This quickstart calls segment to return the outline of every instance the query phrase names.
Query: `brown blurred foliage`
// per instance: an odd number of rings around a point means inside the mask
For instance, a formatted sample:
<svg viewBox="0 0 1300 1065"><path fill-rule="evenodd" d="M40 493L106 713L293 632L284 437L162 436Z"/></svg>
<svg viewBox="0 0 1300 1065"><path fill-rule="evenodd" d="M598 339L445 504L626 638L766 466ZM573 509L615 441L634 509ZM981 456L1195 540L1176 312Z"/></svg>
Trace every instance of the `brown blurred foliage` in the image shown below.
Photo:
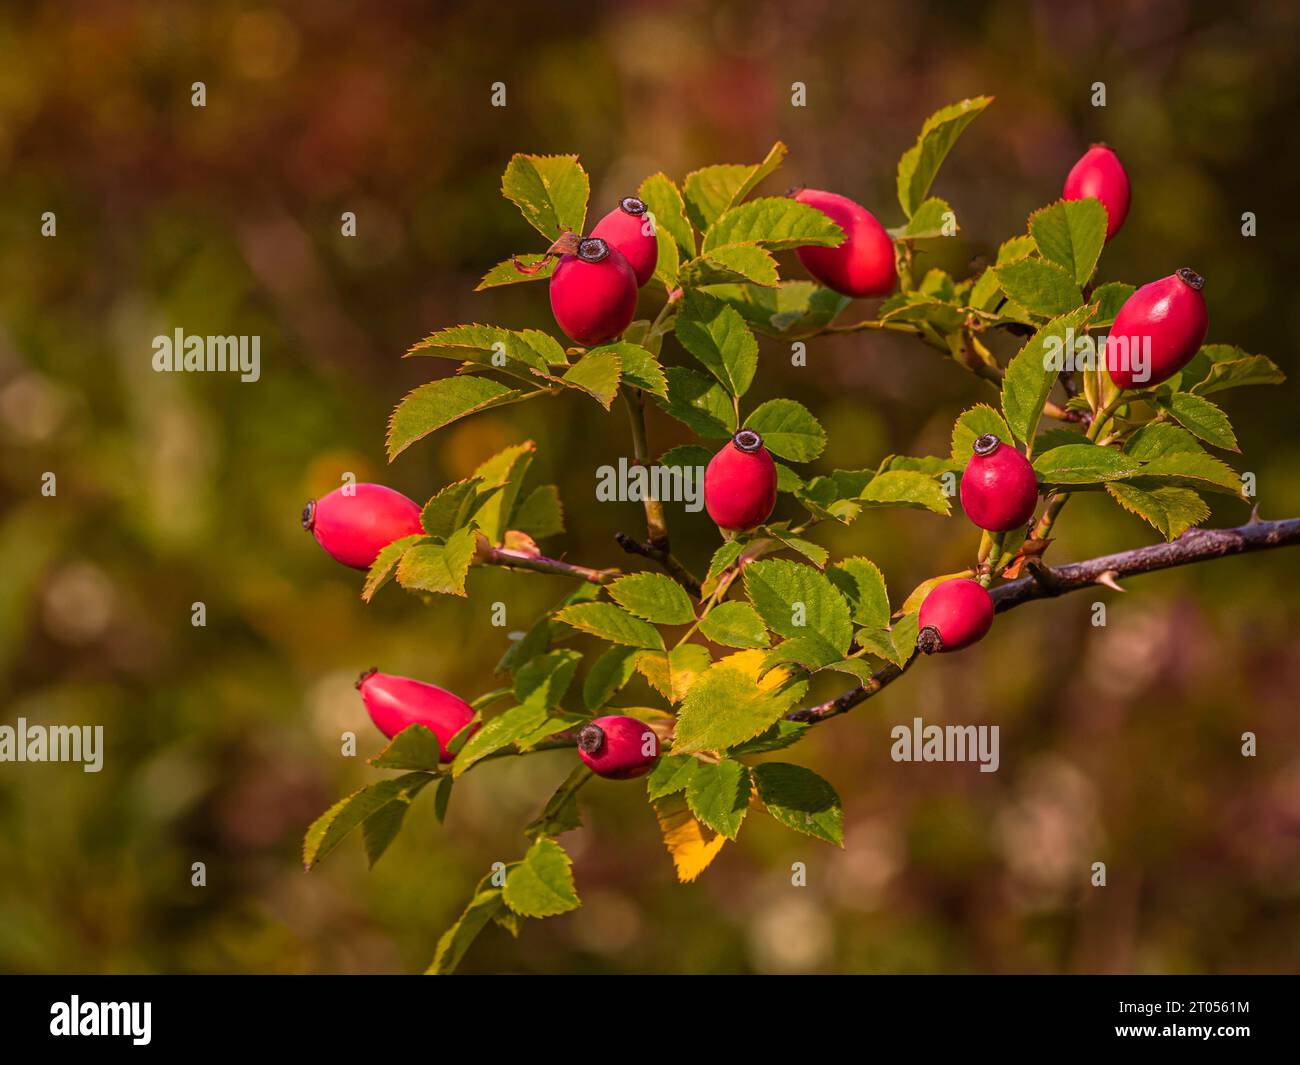
<svg viewBox="0 0 1300 1065"><path fill-rule="evenodd" d="M497 599L518 629L567 590L557 578L475 572L468 599L424 605L394 589L363 606L357 577L334 566L296 527L300 505L351 472L424 498L505 444L539 440L537 471L561 484L571 531L555 549L592 565L623 564L611 534L638 528L636 505L594 505L594 467L626 452L625 425L570 397L464 421L385 466L382 430L396 399L446 366L399 356L432 329L467 320L548 327L545 291L529 284L473 296L485 268L539 242L498 189L511 152L579 152L593 179L593 213L654 172L757 160L778 137L792 149L778 183L833 187L897 223L893 167L929 111L963 96L992 93L998 101L966 134L937 180L964 227L923 259L964 275L1058 191L1067 167L1095 139L1116 145L1135 184L1133 213L1102 259L1102 279L1141 282L1190 264L1209 277L1210 338L1269 354L1296 378L1294 203L1297 15L1292 5L836 3L379 4L348 0L152 4L86 0L0 10L0 680L5 718L105 726L106 767L0 765L0 968L11 971L407 971L421 968L486 866L522 853L520 828L569 769L570 753L492 762L459 784L445 829L418 803L403 836L372 873L355 841L304 876L297 846L312 817L376 772L339 754L339 733L356 728L364 756L380 749L350 682L366 666L423 677L472 696L487 690L506 635L488 622ZM930 663L794 752L841 790L849 829L842 853L755 818L696 885L678 887L639 787L595 784L583 794L588 830L568 837L584 907L510 937L490 928L465 962L470 971L1269 971L1300 965L1300 657L1295 556L1280 552L1147 577L1122 597L1081 595L1009 614L977 651ZM818 469L870 465L887 452L942 453L954 415L992 393L921 347L874 335L815 342L801 371L768 344L752 401L789 393L819 413L832 438ZM822 538L836 553L866 553L883 567L895 596L965 558L975 540L962 519L889 511ZM1225 394L1267 517L1300 514L1295 386ZM892 763L888 729L912 719L1002 726L1002 769ZM151 372L151 338L175 329L262 337L261 381ZM1070 505L1051 554L1066 560L1151 541L1151 530L1097 497ZM706 520L669 514L688 564L702 567L717 540ZM685 442L681 428L655 415L654 445ZM1090 626L1092 599L1108 601L1109 626ZM1091 862L1107 862L1109 887L1089 887ZM1212 521L1236 525L1246 512L1225 502ZM791 863L807 862L808 887L790 887ZM189 887L193 861L207 863L208 887ZM358 236L340 237L341 212L356 212ZM507 84L508 107L488 106L494 81ZM1241 212L1257 213L1259 236L1241 236ZM1260 737L1257 758L1240 756L1245 730ZM794 81L807 84L808 107L789 106ZM1090 106L1093 82L1106 82L1107 107ZM192 603L206 603L207 627L190 626ZM40 495L44 472L57 474L57 497ZM195 81L206 83L207 107L190 106ZM40 235L45 211L57 216L57 238Z"/></svg>

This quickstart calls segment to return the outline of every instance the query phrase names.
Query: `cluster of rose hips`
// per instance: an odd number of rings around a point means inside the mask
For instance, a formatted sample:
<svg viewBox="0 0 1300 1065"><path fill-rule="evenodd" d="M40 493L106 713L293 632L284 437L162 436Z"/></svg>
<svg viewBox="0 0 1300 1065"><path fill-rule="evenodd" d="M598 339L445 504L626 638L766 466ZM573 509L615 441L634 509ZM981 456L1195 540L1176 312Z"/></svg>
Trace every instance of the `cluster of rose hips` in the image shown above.
<svg viewBox="0 0 1300 1065"><path fill-rule="evenodd" d="M558 326L574 342L591 347L617 339L633 321L639 289L654 275L658 242L645 203L627 196L583 239L569 234L554 246L559 259L550 281L550 302ZM1120 360L1108 340L1106 366L1116 388L1152 387L1170 378L1190 361L1205 338L1208 321L1200 277L1187 268L1138 288L1117 313L1110 334L1147 347L1149 377L1137 383L1130 360ZM825 213L846 235L837 247L800 247L795 253L806 270L823 285L852 299L888 295L897 285L894 241L868 209L836 193L802 188L793 198ZM331 557L348 566L368 570L383 548L401 537L423 534L417 503L381 485L359 484L308 503L302 522ZM960 499L967 517L982 530L999 535L1028 525L1038 504L1039 488L1032 466L1013 444L990 434L977 439L961 480ZM774 508L777 491L777 466L758 433L743 427L710 461L705 471L704 502L711 519L728 534L750 531L766 523ZM438 737L443 762L451 760L448 744L475 716L471 706L438 686L371 670L357 684L372 720L390 738L412 723L424 724ZM925 653L958 651L980 640L992 626L994 604L986 587L977 580L958 578L939 583L923 600L918 617L918 649ZM598 775L626 780L648 772L658 756L658 738L641 720L613 714L593 720L581 729L576 740L581 759ZM1071 169L1063 187L1064 200L1098 199L1107 211L1107 242L1118 232L1130 208L1130 182L1115 152L1104 145L1094 145Z"/></svg>

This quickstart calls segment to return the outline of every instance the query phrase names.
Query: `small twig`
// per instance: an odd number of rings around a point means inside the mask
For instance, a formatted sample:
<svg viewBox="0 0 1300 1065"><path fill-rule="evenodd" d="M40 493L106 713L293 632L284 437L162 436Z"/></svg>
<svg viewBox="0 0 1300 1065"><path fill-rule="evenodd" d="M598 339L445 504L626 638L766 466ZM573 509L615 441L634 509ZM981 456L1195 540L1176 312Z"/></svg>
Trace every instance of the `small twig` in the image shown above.
<svg viewBox="0 0 1300 1065"><path fill-rule="evenodd" d="M499 547L480 548L476 560L481 564L502 566L508 568L573 577L597 584L608 584L624 574L617 568L598 569L571 563L541 555L534 555Z"/></svg>

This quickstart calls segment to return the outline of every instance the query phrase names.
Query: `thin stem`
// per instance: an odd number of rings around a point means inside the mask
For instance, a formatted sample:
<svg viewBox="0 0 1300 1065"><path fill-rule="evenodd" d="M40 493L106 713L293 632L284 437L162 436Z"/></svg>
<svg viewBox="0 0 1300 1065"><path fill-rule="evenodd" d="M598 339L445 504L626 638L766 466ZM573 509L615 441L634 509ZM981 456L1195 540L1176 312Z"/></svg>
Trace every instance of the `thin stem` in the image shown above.
<svg viewBox="0 0 1300 1065"><path fill-rule="evenodd" d="M541 555L534 555L499 547L480 549L477 560L480 564L501 566L506 568L573 577L601 585L609 583L623 575L621 570L616 568L598 569L571 563Z"/></svg>

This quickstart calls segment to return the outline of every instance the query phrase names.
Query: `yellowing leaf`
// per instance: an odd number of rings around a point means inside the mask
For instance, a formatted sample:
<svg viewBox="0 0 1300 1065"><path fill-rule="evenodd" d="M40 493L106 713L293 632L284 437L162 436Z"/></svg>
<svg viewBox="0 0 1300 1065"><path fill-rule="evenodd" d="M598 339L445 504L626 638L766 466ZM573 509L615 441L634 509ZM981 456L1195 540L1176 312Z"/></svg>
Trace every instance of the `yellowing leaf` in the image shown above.
<svg viewBox="0 0 1300 1065"><path fill-rule="evenodd" d="M666 847L673 860L679 882L692 882L711 863L726 842L726 837L706 827L693 816L682 793L676 793L653 804Z"/></svg>

